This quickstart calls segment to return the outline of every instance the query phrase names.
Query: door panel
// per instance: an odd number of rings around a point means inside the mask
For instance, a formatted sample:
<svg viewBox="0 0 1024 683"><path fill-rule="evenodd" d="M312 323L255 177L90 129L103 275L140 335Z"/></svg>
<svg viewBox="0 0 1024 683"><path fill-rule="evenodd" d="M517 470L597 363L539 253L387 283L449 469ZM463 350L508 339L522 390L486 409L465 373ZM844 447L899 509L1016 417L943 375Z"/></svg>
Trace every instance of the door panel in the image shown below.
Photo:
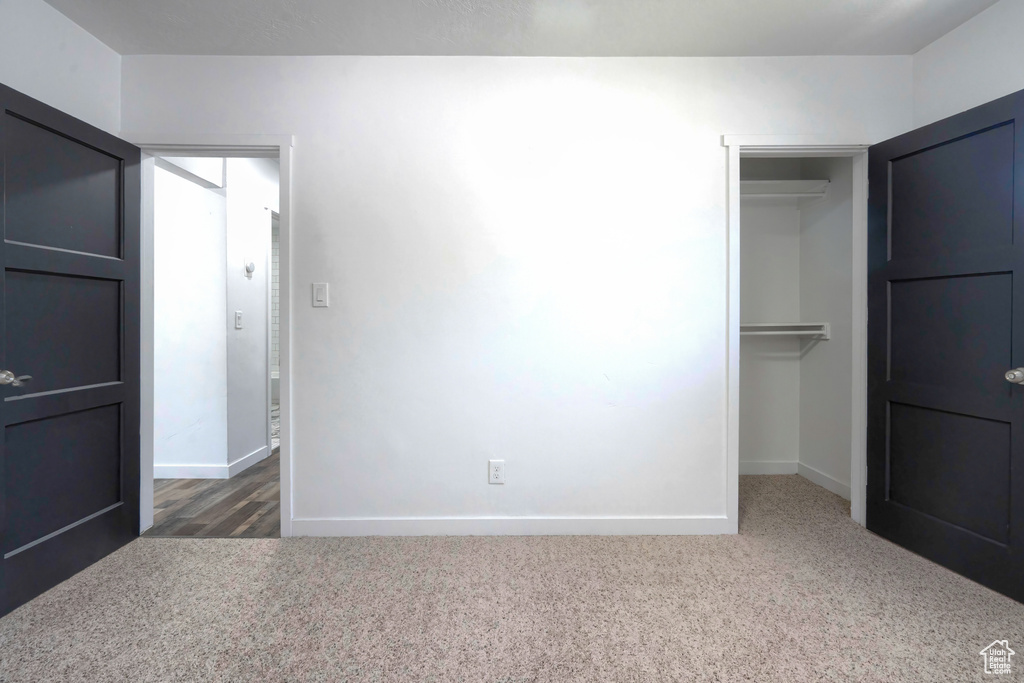
<svg viewBox="0 0 1024 683"><path fill-rule="evenodd" d="M0 614L10 611L138 536L139 456L139 149L0 85L0 168L3 239L0 243L0 369L33 377L21 385L0 385L0 541Z"/></svg>
<svg viewBox="0 0 1024 683"><path fill-rule="evenodd" d="M870 530L1018 600L1024 600L1024 415L1024 386L1007 383L1003 373L1024 363L1024 93L1019 93L871 147L869 154L869 365L867 525Z"/></svg>
<svg viewBox="0 0 1024 683"><path fill-rule="evenodd" d="M891 347L889 374L890 380L968 391L1008 393L1010 389L1003 377L1010 354L1012 313L1012 276L1003 273L981 275L894 281L890 283ZM973 301L971 306L952 306L950 302Z"/></svg>
<svg viewBox="0 0 1024 683"><path fill-rule="evenodd" d="M7 504L9 531L5 536L2 551L6 554L68 525L121 502L120 480L120 407L111 405L20 424L6 428L6 480L8 484Z"/></svg>
<svg viewBox="0 0 1024 683"><path fill-rule="evenodd" d="M4 119L6 215L6 240L121 258L122 242L120 233L121 179L121 160L92 146L27 121L8 111Z"/></svg>
<svg viewBox="0 0 1024 683"><path fill-rule="evenodd" d="M889 496L892 501L1003 544L1008 541L1006 520L1009 514L1009 457L1011 432L1009 423L892 402L890 406L890 473ZM963 453L985 452L989 457L976 459L964 458ZM919 447L921 443L931 443L927 451Z"/></svg>
<svg viewBox="0 0 1024 683"><path fill-rule="evenodd" d="M37 368L46 365L48 372L34 374L30 390L34 393L119 381L121 377L121 356L120 349L122 302L120 281L15 271L8 271L6 285L7 329L7 368Z"/></svg>
<svg viewBox="0 0 1024 683"><path fill-rule="evenodd" d="M1012 124L1004 123L991 129L948 141L891 161L892 212L891 256L900 259L961 249L972 249L1012 244L1014 129Z"/></svg>

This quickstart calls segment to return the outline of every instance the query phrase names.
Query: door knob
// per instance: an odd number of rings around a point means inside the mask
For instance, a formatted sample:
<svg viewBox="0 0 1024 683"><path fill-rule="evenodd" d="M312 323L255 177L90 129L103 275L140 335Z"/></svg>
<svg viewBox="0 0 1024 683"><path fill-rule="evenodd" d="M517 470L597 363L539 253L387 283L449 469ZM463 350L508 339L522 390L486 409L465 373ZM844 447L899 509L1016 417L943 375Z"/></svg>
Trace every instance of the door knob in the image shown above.
<svg viewBox="0 0 1024 683"><path fill-rule="evenodd" d="M1018 368L1007 371L1005 374L1005 379L1009 382L1013 383L1018 384L1024 383L1024 368Z"/></svg>
<svg viewBox="0 0 1024 683"><path fill-rule="evenodd" d="M33 378L30 375L16 376L9 370L2 370L0 373L0 385L9 385L15 387L20 387L25 382L29 381Z"/></svg>

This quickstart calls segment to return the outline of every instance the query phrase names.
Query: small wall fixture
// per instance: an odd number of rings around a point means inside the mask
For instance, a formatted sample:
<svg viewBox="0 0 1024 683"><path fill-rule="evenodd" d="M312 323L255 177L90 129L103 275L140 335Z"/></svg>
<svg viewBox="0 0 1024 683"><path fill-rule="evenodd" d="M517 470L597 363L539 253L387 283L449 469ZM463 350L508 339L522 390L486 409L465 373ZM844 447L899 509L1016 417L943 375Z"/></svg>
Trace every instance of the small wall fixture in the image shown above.
<svg viewBox="0 0 1024 683"><path fill-rule="evenodd" d="M250 261L245 264L245 274L246 278L251 279L255 270L255 266L254 262Z"/></svg>

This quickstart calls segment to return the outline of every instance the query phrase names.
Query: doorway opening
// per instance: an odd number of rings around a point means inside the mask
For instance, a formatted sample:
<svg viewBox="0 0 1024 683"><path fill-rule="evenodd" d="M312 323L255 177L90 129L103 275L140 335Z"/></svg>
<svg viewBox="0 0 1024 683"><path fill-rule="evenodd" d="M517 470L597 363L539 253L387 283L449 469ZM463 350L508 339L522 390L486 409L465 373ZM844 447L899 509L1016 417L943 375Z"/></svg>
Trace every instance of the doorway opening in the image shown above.
<svg viewBox="0 0 1024 683"><path fill-rule="evenodd" d="M151 525L143 535L163 537L280 537L282 530L280 443L281 163L278 155L247 156L212 150L151 150L151 176L144 180L144 205L148 201L152 255L151 440L143 438L143 458L151 457Z"/></svg>
<svg viewBox="0 0 1024 683"><path fill-rule="evenodd" d="M729 150L730 279L729 294L729 481L730 512L738 513L739 475L799 475L851 501L852 519L864 524L866 407L866 183L866 145L839 145L783 136L726 136L724 141Z"/></svg>
<svg viewBox="0 0 1024 683"><path fill-rule="evenodd" d="M800 475L850 500L851 385L852 270L849 256L852 237L852 166L850 158L741 159L741 281L739 475Z"/></svg>

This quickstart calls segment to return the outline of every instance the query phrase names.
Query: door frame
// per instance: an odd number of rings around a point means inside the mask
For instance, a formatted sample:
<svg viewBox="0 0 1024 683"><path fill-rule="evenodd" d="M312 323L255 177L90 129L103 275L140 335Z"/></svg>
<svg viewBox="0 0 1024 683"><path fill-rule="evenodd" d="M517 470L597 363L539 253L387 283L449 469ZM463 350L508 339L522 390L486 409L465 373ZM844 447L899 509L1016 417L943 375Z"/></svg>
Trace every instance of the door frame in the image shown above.
<svg viewBox="0 0 1024 683"><path fill-rule="evenodd" d="M809 157L850 157L853 165L852 214L852 396L850 493L852 519L862 526L866 525L867 432L867 252L868 144L841 141L825 136L801 135L722 135L722 143L728 151L727 171L728 175L727 196L728 231L727 236L727 305L726 396L727 492L728 518L738 524L739 455L738 443L739 425L740 309L740 159L746 157L776 158Z"/></svg>
<svg viewBox="0 0 1024 683"><path fill-rule="evenodd" d="M153 525L154 415L154 241L153 184L156 155L238 157L277 157L280 163L280 204L279 219L280 241L280 364L279 375L281 422L280 435L280 520L281 537L292 536L292 411L291 361L292 223L292 154L295 138L291 135L180 135L140 132L122 132L121 136L142 149L141 283L142 287L141 326L142 341L141 376L140 532ZM270 354L268 346L268 389L269 393Z"/></svg>

